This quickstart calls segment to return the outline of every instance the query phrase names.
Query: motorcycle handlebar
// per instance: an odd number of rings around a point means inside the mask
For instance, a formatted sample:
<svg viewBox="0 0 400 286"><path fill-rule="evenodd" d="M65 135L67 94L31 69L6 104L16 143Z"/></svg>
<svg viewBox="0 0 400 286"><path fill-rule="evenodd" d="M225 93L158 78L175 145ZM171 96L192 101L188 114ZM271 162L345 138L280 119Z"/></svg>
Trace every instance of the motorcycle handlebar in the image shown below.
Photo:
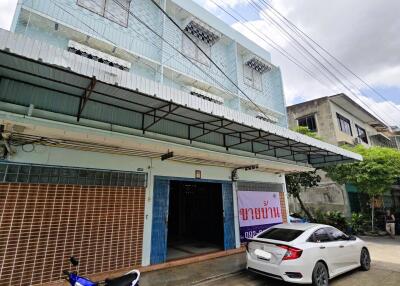
<svg viewBox="0 0 400 286"><path fill-rule="evenodd" d="M67 276L69 276L69 274L70 274L68 270L63 270L63 274Z"/></svg>

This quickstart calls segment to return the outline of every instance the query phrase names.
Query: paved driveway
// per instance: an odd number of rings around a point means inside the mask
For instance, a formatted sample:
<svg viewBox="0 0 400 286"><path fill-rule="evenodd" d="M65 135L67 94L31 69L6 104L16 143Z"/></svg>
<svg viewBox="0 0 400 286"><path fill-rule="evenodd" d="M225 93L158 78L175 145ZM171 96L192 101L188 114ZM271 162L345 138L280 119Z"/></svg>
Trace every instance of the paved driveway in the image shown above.
<svg viewBox="0 0 400 286"><path fill-rule="evenodd" d="M355 270L331 280L330 285L333 286L400 286L400 239L399 237L395 240L385 237L383 238L362 238L368 242L368 246L371 254L372 260L371 270L366 272ZM217 279L201 284L204 285L235 286L243 285L254 286L268 285L269 286L288 286L293 284L291 284L263 277L246 271L243 271L232 274L228 277L221 279Z"/></svg>
<svg viewBox="0 0 400 286"><path fill-rule="evenodd" d="M369 272L362 272L357 270L353 271L331 280L330 285L333 286L400 286L400 273L388 270L384 270L373 267ZM215 280L200 284L201 285L237 286L259 286L263 285L270 286L289 286L293 284L283 282L272 279L266 278L244 271L223 279Z"/></svg>
<svg viewBox="0 0 400 286"><path fill-rule="evenodd" d="M160 286L194 285L221 286L259 286L263 285L270 286L289 286L290 284L256 275L243 270L245 266L245 258L244 254L237 254L231 256L202 262L143 274L141 281L141 286L155 285ZM400 236L395 241L385 237L383 238L364 238L368 243L372 258L372 266L370 271L364 272L356 270L333 279L330 283L331 286L400 286Z"/></svg>

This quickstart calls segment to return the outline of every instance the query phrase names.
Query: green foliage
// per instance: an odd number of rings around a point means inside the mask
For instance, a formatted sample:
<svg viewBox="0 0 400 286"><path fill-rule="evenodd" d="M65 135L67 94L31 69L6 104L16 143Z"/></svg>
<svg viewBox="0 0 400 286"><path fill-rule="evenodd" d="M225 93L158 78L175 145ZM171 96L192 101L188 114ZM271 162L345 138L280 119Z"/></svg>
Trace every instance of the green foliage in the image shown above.
<svg viewBox="0 0 400 286"><path fill-rule="evenodd" d="M307 209L301 200L300 193L308 188L314 187L319 185L317 184L321 181L321 177L316 173L316 170L313 171L288 174L285 176L286 180L287 192L298 200L300 204L301 208L307 216L310 221L313 221L314 219L311 213Z"/></svg>
<svg viewBox="0 0 400 286"><path fill-rule="evenodd" d="M308 172L303 172L290 174L286 175L286 178L287 190L289 194L294 196L295 197L299 196L300 192L309 188L316 186L318 186L318 184L321 180L321 178L317 173L316 175L316 171L312 171Z"/></svg>
<svg viewBox="0 0 400 286"><path fill-rule="evenodd" d="M350 226L354 234L363 234L365 229L368 222L367 218L362 214L358 213L352 213L349 223Z"/></svg>
<svg viewBox="0 0 400 286"><path fill-rule="evenodd" d="M310 137L320 140L322 140L317 134L317 133L310 130L309 129L308 127L303 126L299 126L292 131L294 131Z"/></svg>
<svg viewBox="0 0 400 286"><path fill-rule="evenodd" d="M331 211L323 212L319 210L317 210L315 216L315 221L318 223L330 225L335 227L344 232L346 232L348 227L348 225L346 219L343 214L339 211Z"/></svg>
<svg viewBox="0 0 400 286"><path fill-rule="evenodd" d="M375 147L367 148L361 145L357 145L356 147L344 147L352 151L361 154L363 157L363 161L349 164L342 164L325 168L329 177L341 184L350 183L356 187L359 191L364 192L372 196L379 196L386 192L395 182L398 177L400 177L400 151L391 148Z"/></svg>
<svg viewBox="0 0 400 286"><path fill-rule="evenodd" d="M294 197L299 201L301 208L306 215L310 221L313 221L314 219L310 211L306 208L301 199L300 194L303 191L307 189L319 185L317 184L321 181L321 177L317 174L315 169L315 171L290 174L286 175L286 184L288 193ZM309 130L308 127L302 126L298 126L294 131L302 134L316 139L321 140L321 138L317 136L317 133Z"/></svg>
<svg viewBox="0 0 400 286"><path fill-rule="evenodd" d="M358 213L352 213L351 217L346 219L343 214L339 211L325 211L317 210L315 213L315 222L319 223L324 224L330 225L335 227L346 233L350 230L348 229L351 228L352 234L364 234L368 225L370 221L369 222L368 216Z"/></svg>

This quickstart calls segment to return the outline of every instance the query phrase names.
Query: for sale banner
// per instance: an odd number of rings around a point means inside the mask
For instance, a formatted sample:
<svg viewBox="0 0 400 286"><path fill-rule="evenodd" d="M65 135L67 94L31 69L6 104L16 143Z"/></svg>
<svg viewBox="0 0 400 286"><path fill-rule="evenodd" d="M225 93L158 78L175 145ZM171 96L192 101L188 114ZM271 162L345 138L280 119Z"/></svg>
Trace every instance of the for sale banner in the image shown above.
<svg viewBox="0 0 400 286"><path fill-rule="evenodd" d="M262 231L276 224L282 223L282 219L279 192L239 191L238 195L239 222L240 230L240 238L241 242L246 242L246 241Z"/></svg>

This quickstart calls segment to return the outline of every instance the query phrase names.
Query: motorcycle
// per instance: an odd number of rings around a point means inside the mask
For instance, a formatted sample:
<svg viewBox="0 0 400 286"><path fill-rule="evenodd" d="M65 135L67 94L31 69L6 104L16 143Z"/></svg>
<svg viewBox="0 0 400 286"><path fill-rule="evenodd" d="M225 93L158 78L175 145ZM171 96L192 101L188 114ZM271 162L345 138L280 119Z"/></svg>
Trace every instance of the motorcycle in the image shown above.
<svg viewBox="0 0 400 286"><path fill-rule="evenodd" d="M108 278L103 281L94 282L89 279L85 277L79 276L76 271L72 271L64 270L63 273L65 277L63 278L68 281L71 286L139 286L140 272L137 270L133 270L119 277L113 278ZM73 266L78 266L80 261L74 257L70 257L70 261Z"/></svg>

